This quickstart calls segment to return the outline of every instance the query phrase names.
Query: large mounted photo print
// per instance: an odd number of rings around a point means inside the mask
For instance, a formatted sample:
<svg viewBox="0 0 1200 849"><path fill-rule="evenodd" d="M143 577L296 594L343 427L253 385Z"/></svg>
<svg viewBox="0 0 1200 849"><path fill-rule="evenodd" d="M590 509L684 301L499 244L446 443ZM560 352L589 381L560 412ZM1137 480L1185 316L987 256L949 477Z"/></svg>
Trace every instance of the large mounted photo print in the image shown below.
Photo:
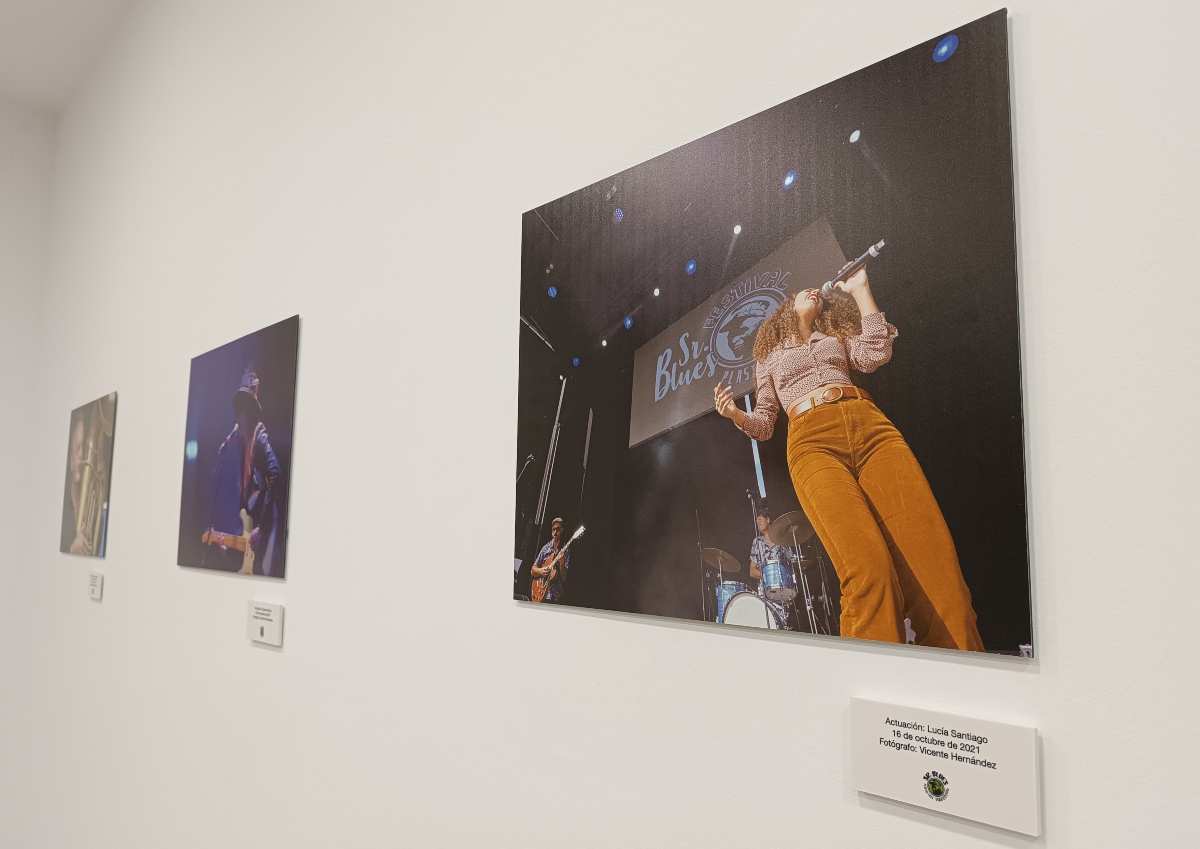
<svg viewBox="0 0 1200 849"><path fill-rule="evenodd" d="M191 362L185 435L177 563L182 566L277 578L285 578L300 317L295 316L195 357Z"/></svg>
<svg viewBox="0 0 1200 849"><path fill-rule="evenodd" d="M113 392L73 410L70 418L60 537L60 552L102 558L106 552L117 393Z"/></svg>
<svg viewBox="0 0 1200 849"><path fill-rule="evenodd" d="M1007 18L999 11L525 213L523 220L513 594L518 600L647 614L810 635L1033 656L1023 437Z"/></svg>

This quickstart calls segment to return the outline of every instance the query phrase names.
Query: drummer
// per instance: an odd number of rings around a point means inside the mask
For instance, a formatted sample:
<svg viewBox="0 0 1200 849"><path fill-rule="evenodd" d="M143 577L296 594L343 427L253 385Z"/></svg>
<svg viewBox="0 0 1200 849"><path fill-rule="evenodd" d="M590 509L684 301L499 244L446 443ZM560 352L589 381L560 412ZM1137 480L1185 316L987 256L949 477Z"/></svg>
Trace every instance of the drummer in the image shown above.
<svg viewBox="0 0 1200 849"><path fill-rule="evenodd" d="M784 547L773 543L768 536L768 531L772 517L768 506L765 501L759 504L756 513L756 524L758 532L750 547L749 564L750 577L757 582L759 596L763 595L762 584L762 566L776 560L786 563L791 563L794 559L790 551Z"/></svg>

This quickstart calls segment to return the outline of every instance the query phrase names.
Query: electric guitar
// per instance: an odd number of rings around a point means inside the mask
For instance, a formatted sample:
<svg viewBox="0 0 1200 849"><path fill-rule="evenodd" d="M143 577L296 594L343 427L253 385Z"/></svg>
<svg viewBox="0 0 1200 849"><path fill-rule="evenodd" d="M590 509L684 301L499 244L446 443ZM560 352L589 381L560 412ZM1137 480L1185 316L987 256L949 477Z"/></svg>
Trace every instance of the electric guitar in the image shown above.
<svg viewBox="0 0 1200 849"><path fill-rule="evenodd" d="M247 575L252 575L255 556L251 543L251 536L253 529L253 522L247 511L243 508L240 512L243 528L243 534L238 535L217 531L211 528L202 533L202 543L206 545L212 545L225 550L232 549L243 553L243 562L242 567L238 574Z"/></svg>
<svg viewBox="0 0 1200 849"><path fill-rule="evenodd" d="M543 602L551 584L558 574L558 565L573 542L582 536L585 531L585 526L580 525L566 544L561 548L548 565L550 570L546 577L542 578L535 577L532 582L530 600L537 604Z"/></svg>

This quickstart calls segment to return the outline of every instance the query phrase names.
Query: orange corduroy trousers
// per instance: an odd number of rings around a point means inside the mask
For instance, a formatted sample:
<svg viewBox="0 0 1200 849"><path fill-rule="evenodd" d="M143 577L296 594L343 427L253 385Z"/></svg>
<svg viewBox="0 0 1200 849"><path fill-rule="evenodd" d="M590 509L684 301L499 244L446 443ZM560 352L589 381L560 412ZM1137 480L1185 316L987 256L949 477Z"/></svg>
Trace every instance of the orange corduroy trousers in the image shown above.
<svg viewBox="0 0 1200 849"><path fill-rule="evenodd" d="M833 562L841 587L841 636L892 642L904 642L904 617L909 617L919 645L983 651L969 590L962 575L954 543L942 513L916 457L892 422L868 399L849 399L816 407L789 420L787 458L792 481L800 503Z"/></svg>

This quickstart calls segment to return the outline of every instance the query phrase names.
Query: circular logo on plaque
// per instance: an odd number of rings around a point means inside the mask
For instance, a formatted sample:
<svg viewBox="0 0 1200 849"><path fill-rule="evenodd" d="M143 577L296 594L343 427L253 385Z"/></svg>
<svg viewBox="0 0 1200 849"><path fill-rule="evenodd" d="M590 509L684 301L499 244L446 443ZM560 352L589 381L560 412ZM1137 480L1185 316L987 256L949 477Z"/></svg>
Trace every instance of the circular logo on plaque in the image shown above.
<svg viewBox="0 0 1200 849"><path fill-rule="evenodd" d="M716 324L710 337L709 347L722 367L734 368L748 364L751 360L754 337L760 325L781 306L787 296L783 292L773 289L760 289L748 293L727 308Z"/></svg>
<svg viewBox="0 0 1200 849"><path fill-rule="evenodd" d="M925 791L928 796L935 801L940 802L944 801L948 796L950 791L949 785L949 781L942 773L935 771L928 771L923 778Z"/></svg>

